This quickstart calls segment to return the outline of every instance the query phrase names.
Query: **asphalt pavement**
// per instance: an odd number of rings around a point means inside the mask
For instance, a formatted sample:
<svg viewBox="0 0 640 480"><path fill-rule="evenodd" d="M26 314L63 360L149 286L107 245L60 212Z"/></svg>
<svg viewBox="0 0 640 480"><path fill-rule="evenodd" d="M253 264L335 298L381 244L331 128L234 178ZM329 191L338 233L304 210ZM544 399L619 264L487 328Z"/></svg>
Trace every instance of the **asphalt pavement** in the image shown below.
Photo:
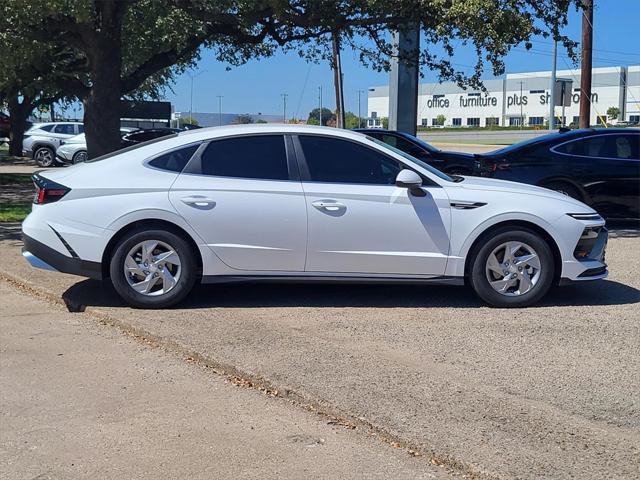
<svg viewBox="0 0 640 480"><path fill-rule="evenodd" d="M161 311L131 310L120 303L109 284L31 269L19 256L19 239L0 242L0 275L29 294L68 304L72 310L85 310L93 318L150 341L177 355L239 379L256 388L270 391L303 409L330 415L365 435L373 434L387 443L418 454L425 464L439 463L457 473L482 478L636 478L640 468L640 290L640 238L612 238L606 253L611 272L609 280L555 289L538 307L518 310L485 308L469 289L462 287L239 285L201 287L179 308Z"/></svg>

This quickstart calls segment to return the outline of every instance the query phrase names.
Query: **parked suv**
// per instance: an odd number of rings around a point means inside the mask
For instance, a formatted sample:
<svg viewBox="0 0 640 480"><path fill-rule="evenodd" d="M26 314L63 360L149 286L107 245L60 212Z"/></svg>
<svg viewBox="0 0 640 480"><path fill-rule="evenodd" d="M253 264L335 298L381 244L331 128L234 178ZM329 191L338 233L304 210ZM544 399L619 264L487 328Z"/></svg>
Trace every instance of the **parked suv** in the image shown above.
<svg viewBox="0 0 640 480"><path fill-rule="evenodd" d="M25 137L23 143L23 155L33 158L39 166L44 167L54 166L59 164L56 160L55 154L56 150L64 140L84 132L83 124L75 122L52 122L50 123L42 123L36 124L25 133Z"/></svg>

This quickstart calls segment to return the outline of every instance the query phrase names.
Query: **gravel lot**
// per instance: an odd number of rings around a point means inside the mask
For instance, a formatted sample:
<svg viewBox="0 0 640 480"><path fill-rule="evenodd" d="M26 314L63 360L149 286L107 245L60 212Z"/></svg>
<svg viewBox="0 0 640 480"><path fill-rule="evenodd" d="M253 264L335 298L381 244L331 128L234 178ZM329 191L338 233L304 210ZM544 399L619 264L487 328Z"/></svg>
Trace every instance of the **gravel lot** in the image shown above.
<svg viewBox="0 0 640 480"><path fill-rule="evenodd" d="M612 238L606 253L612 275L607 281L555 289L539 307L520 310L492 309L482 306L468 289L461 287L236 285L201 288L180 308L160 312L131 310L120 305L109 284L33 270L19 256L20 241L10 239L0 243L0 276L28 287L31 293L64 300L75 308L85 304L90 315L151 340L174 352L240 377L256 386L267 387L306 407L335 415L357 426L357 431L373 433L421 454L425 462L433 461L473 476L495 478L637 478L640 467L640 276L640 238Z"/></svg>

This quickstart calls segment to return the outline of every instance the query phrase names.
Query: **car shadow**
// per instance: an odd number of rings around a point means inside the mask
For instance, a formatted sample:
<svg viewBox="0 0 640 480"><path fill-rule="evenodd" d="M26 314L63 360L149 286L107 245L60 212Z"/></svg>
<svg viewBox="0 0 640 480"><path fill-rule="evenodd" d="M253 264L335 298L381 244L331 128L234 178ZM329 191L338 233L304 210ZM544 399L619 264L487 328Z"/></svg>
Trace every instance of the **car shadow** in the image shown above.
<svg viewBox="0 0 640 480"><path fill-rule="evenodd" d="M198 285L185 301L175 307L181 309L198 309L220 307L231 308L286 307L351 307L362 308L366 307L445 308L470 308L484 306L469 287L448 286L316 284L298 284L270 283L264 284L239 283L224 285ZM598 282L554 288L537 307L561 306L617 305L640 303L640 290L615 281L606 280ZM70 311L84 311L85 306L114 307L126 307L108 281L85 280L73 285L63 293L62 297Z"/></svg>

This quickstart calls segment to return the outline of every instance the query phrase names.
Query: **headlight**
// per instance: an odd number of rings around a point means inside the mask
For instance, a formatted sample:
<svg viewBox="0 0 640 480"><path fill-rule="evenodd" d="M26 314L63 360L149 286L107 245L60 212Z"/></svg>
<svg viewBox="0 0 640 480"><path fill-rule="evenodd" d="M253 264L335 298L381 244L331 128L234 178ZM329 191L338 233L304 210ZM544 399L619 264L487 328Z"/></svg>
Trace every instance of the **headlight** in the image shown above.
<svg viewBox="0 0 640 480"><path fill-rule="evenodd" d="M597 213L567 213L567 215L577 220L584 220L589 221L596 220L603 220L601 216Z"/></svg>

